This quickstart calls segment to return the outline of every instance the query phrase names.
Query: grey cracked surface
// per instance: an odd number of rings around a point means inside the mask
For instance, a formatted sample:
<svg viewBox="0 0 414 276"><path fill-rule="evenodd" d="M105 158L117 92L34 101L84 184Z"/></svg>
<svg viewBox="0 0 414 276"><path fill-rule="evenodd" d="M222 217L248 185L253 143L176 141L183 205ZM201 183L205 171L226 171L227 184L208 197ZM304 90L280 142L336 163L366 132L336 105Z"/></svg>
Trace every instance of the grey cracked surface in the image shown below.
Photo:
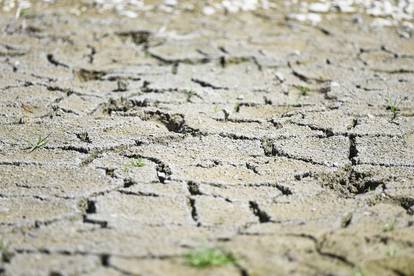
<svg viewBox="0 0 414 276"><path fill-rule="evenodd" d="M284 16L283 9L276 14L265 11L244 13L233 16L198 17L191 13L171 14L167 19L151 11L135 19L123 19L111 14L70 15L59 5L32 12L17 20L10 14L0 15L0 227L1 243L0 274L9 275L406 275L414 275L414 38L401 37L394 28L370 28L345 16L333 19L317 27L293 21ZM236 256L237 264L200 269L188 266L182 256L190 250L206 246L222 248Z"/></svg>

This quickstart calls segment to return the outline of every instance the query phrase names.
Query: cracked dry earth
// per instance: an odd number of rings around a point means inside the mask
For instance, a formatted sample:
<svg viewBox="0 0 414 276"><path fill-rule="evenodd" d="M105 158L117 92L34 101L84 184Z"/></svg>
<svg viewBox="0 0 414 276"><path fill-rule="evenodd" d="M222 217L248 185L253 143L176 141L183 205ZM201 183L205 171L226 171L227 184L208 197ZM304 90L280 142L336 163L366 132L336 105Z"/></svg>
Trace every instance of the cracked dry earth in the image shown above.
<svg viewBox="0 0 414 276"><path fill-rule="evenodd" d="M1 249L0 274L11 275L414 275L414 40L400 37L394 28L373 29L344 16L312 26L286 19L283 12L242 13L235 16L216 15L208 17L185 13L175 16L149 13L136 19L125 19L109 14L69 15L59 8L49 8L16 20L11 14L0 14L0 219ZM234 256L238 263L199 269L188 264L182 256L191 250L204 247L220 248Z"/></svg>

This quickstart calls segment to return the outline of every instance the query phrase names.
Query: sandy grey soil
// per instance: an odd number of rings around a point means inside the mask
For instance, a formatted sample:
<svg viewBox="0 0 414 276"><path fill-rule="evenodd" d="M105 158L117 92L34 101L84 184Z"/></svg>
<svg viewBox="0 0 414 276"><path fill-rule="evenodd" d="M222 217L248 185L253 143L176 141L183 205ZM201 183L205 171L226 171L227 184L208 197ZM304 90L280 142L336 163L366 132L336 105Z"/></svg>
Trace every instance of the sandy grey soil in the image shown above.
<svg viewBox="0 0 414 276"><path fill-rule="evenodd" d="M287 19L284 12L254 12L225 16L219 14L208 17L185 13L174 15L151 13L130 20L111 15L70 15L63 9L45 9L23 15L18 21L10 14L0 15L0 221L1 249L0 274L11 275L386 275L414 275L414 39L401 36L396 28L373 28L345 16L313 26ZM237 263L200 269L188 265L182 255L201 247L219 248L234 255Z"/></svg>

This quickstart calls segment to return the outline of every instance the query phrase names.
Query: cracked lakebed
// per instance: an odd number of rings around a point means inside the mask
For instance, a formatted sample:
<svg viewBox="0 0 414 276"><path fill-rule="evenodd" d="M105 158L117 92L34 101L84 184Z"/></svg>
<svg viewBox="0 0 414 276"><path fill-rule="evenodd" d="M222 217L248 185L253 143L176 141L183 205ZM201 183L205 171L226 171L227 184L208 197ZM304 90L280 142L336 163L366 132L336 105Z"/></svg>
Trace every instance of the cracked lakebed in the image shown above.
<svg viewBox="0 0 414 276"><path fill-rule="evenodd" d="M398 34L397 28L374 28L355 21L350 17L340 17L316 26L290 20L285 14L266 11L198 17L190 13L162 16L152 11L134 19L121 18L113 14L67 14L64 7L49 7L15 19L10 13L0 15L0 275L17 275L414 275L414 40ZM190 251L204 247L220 248L232 254L238 262L201 269L189 266L182 257Z"/></svg>

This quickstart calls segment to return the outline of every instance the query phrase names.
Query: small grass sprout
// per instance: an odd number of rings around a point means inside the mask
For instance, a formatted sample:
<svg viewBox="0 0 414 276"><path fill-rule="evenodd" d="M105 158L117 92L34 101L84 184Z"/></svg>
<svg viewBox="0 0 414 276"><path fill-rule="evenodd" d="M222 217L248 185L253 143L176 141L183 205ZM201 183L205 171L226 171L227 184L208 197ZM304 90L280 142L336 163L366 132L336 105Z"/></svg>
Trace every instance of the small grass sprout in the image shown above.
<svg viewBox="0 0 414 276"><path fill-rule="evenodd" d="M229 264L235 264L236 260L234 256L230 253L224 251L218 248L203 248L199 249L195 249L191 251L184 255L185 260L187 265L192 266L198 268L203 268L211 266L219 266Z"/></svg>
<svg viewBox="0 0 414 276"><path fill-rule="evenodd" d="M214 113L216 113L220 111L220 109L219 105L215 104L213 110Z"/></svg>
<svg viewBox="0 0 414 276"><path fill-rule="evenodd" d="M388 249L386 252L386 256L391 257L395 257L397 253L397 250L394 248L390 248L392 249Z"/></svg>
<svg viewBox="0 0 414 276"><path fill-rule="evenodd" d="M400 110L399 106L400 106L402 100L398 100L400 99L397 97L392 99L390 95L387 100L387 103L386 110L389 110L392 114L392 118L393 120L397 117L398 113Z"/></svg>
<svg viewBox="0 0 414 276"><path fill-rule="evenodd" d="M38 138L36 142L32 144L30 148L28 149L29 153L30 153L36 150L40 149L44 147L48 144L48 139L50 135L49 133L48 135L41 137L43 136L38 136Z"/></svg>
<svg viewBox="0 0 414 276"><path fill-rule="evenodd" d="M125 165L124 170L124 171L128 172L130 168L140 168L145 166L145 164L144 159L140 158L136 158L138 159L134 159L130 161L130 162Z"/></svg>
<svg viewBox="0 0 414 276"><path fill-rule="evenodd" d="M130 165L133 167L144 167L145 165L145 163L143 159L139 158L140 159L135 159L130 162Z"/></svg>
<svg viewBox="0 0 414 276"><path fill-rule="evenodd" d="M195 91L191 90L185 90L184 93L185 93L187 98L186 99L187 102L191 102L193 97L201 98Z"/></svg>
<svg viewBox="0 0 414 276"><path fill-rule="evenodd" d="M395 223L396 223L394 219L393 221L385 223L383 227L383 231L385 232L389 232L393 231L395 227Z"/></svg>
<svg viewBox="0 0 414 276"><path fill-rule="evenodd" d="M21 17L25 17L30 13L30 9L31 8L23 6L25 7L18 7L17 11L16 12L16 16L15 14L16 19L19 19Z"/></svg>
<svg viewBox="0 0 414 276"><path fill-rule="evenodd" d="M309 93L311 89L309 87L301 85L295 85L294 87L299 90L299 91L302 96L305 96L309 94L307 93Z"/></svg>
<svg viewBox="0 0 414 276"><path fill-rule="evenodd" d="M352 275L353 276L365 276L365 274L360 270L356 270L358 271L354 271Z"/></svg>
<svg viewBox="0 0 414 276"><path fill-rule="evenodd" d="M0 262L9 262L13 256L13 254L9 249L9 244L2 240L0 240Z"/></svg>

